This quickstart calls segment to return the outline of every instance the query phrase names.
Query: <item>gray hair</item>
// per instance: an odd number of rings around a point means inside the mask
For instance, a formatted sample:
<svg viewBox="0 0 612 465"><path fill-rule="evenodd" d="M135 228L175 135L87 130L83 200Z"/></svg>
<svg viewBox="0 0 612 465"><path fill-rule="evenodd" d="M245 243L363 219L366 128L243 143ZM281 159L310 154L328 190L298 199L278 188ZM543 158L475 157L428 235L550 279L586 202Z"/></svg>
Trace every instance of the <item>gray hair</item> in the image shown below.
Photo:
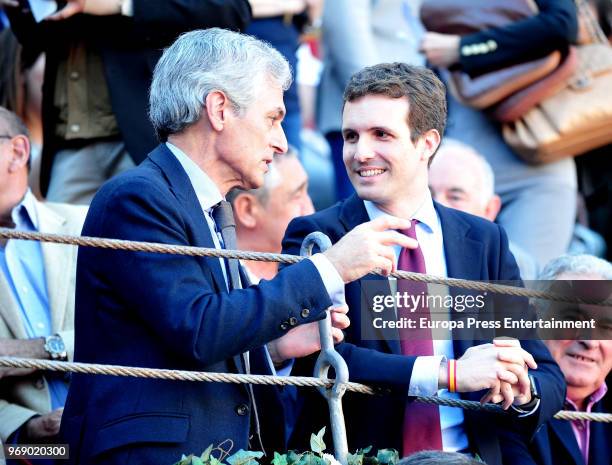
<svg viewBox="0 0 612 465"><path fill-rule="evenodd" d="M556 279L560 275L564 273L587 274L595 274L600 276L605 280L612 280L612 264L606 260L590 255L583 254L579 255L571 255L567 254L554 259L545 265L539 276L539 280L544 280L551 281Z"/></svg>
<svg viewBox="0 0 612 465"><path fill-rule="evenodd" d="M478 161L481 168L482 194L481 199L483 204L486 204L495 194L495 180L494 173L490 164L475 148L456 139L450 138L445 138L442 143L437 153L460 151L472 154Z"/></svg>
<svg viewBox="0 0 612 465"><path fill-rule="evenodd" d="M397 465L483 465L484 462L474 459L467 455L456 452L451 452L435 451L423 451L415 453L399 461Z"/></svg>
<svg viewBox="0 0 612 465"><path fill-rule="evenodd" d="M27 128L21 119L13 112L9 110L4 107L0 106L0 121L4 122L6 126L7 135L13 137L19 135L23 135L29 138L29 132Z"/></svg>
<svg viewBox="0 0 612 465"><path fill-rule="evenodd" d="M275 154L272 161L269 165L269 170L264 177L264 183L261 187L254 189L246 190L239 188L234 188L230 190L226 196L226 200L233 204L237 197L242 194L245 193L255 196L262 205L266 205L270 195L270 191L279 184L282 180L278 171L278 164L289 158L297 158L298 155L296 149L290 145L288 151L284 154Z"/></svg>
<svg viewBox="0 0 612 465"><path fill-rule="evenodd" d="M279 83L283 90L287 90L291 83L291 69L286 59L269 44L247 35L218 28L185 32L163 53L154 70L149 99L149 117L160 140L166 140L167 136L181 131L186 127L198 121L206 98L213 90L223 91L232 103L235 111L240 114L253 102L263 78L268 77Z"/></svg>

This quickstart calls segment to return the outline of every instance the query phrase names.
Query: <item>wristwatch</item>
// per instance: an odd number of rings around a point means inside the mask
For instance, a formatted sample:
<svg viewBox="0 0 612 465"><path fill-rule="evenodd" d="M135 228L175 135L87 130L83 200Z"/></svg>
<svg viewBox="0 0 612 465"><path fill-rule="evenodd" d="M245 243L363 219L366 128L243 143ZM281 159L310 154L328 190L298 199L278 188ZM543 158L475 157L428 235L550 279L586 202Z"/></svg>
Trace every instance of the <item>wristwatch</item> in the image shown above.
<svg viewBox="0 0 612 465"><path fill-rule="evenodd" d="M65 345L63 339L57 334L56 334L45 337L44 349L48 353L51 360L55 360L66 361L68 357Z"/></svg>
<svg viewBox="0 0 612 465"><path fill-rule="evenodd" d="M529 375L530 384L531 400L527 403L522 405L516 406L512 405L511 408L520 415L531 414L538 405L539 405L541 397L540 393L537 386L537 383L533 375Z"/></svg>

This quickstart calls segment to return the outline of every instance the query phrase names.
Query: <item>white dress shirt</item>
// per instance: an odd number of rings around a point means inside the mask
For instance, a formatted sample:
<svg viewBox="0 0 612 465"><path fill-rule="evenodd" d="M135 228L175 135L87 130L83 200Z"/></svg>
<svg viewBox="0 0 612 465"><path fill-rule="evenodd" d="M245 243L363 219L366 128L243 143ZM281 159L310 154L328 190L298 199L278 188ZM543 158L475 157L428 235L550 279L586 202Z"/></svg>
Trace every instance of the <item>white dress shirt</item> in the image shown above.
<svg viewBox="0 0 612 465"><path fill-rule="evenodd" d="M439 217L435 209L431 196L428 192L426 199L414 214L412 218L418 220L416 227L416 236L424 257L427 274L435 275L441 277L447 277L447 271L442 230ZM429 396L437 394L442 397L459 399L459 393L451 393L445 389L438 390L439 368L444 359L454 359L453 341L449 338L433 340L433 356L425 356L417 357L412 372L408 395L413 396ZM463 425L464 419L463 409L439 406L443 449L447 451L457 451L466 449L469 445L467 436ZM381 210L373 203L369 201L363 201L370 220L389 215ZM396 266L402 248L397 245L393 247L395 254ZM393 287L395 287L395 278L389 278Z"/></svg>

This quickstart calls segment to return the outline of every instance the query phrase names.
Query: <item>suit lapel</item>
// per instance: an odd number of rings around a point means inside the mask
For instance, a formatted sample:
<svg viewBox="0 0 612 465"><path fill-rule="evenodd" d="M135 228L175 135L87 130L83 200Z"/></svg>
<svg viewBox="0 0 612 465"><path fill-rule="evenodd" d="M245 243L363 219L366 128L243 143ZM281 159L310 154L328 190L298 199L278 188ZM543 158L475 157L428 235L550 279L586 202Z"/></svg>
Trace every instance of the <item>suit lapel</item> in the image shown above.
<svg viewBox="0 0 612 465"><path fill-rule="evenodd" d="M471 227L455 210L447 208L435 202L433 202L440 219L443 237L443 245L448 277L452 278L472 280L483 280L480 257L484 255L484 248L481 242L471 237ZM454 342L455 354L457 358L465 352L469 347L483 343L482 335L479 336L474 328L466 329L460 331L461 339ZM474 314L461 313L453 311L451 315L452 320L463 319L469 316L479 316ZM458 294L467 294L472 291L455 287L449 287L450 294L454 296Z"/></svg>
<svg viewBox="0 0 612 465"><path fill-rule="evenodd" d="M45 281L48 300L51 317L52 331L56 332L62 330L66 313L71 285L66 273L76 253L76 247L40 242L45 274ZM12 296L7 299L0 299L0 311L10 329L17 338L27 338L21 314L17 306L5 277L0 276L0 295ZM39 225L39 230L47 233L58 234L65 233L64 226L67 220L51 210L42 203L35 200L34 203Z"/></svg>
<svg viewBox="0 0 612 465"><path fill-rule="evenodd" d="M15 338L27 338L27 335L25 331L21 314L18 308L9 285L3 272L0 276L0 297L0 315Z"/></svg>
<svg viewBox="0 0 612 465"><path fill-rule="evenodd" d="M76 247L42 242L41 249L44 265L48 299L52 322L52 328L54 332L61 331L63 327L69 297L70 282L66 275L66 270L70 269L70 265L73 261L74 256L77 252ZM39 230L47 233L58 234L65 233L66 219L39 202L35 201L36 211L39 223Z"/></svg>
<svg viewBox="0 0 612 465"><path fill-rule="evenodd" d="M441 224L443 237L444 249L448 277L475 280L482 279L480 264L481 263L473 258L483 256L483 247L482 243L470 237L470 226L454 211L434 202L435 208L439 216Z"/></svg>
<svg viewBox="0 0 612 465"><path fill-rule="evenodd" d="M161 144L148 156L164 173L172 191L186 211L191 226L189 231L192 235L192 245L199 247L216 248L203 212L192 185L186 173L179 162L165 144ZM225 292L227 288L219 260L213 257L204 257L200 262L204 270L211 273L217 292Z"/></svg>
<svg viewBox="0 0 612 465"><path fill-rule="evenodd" d="M559 443L561 443L572 458L576 465L584 465L584 460L579 448L573 431L570 422L568 421L552 419L550 422L550 426L553 432L559 439Z"/></svg>
<svg viewBox="0 0 612 465"><path fill-rule="evenodd" d="M157 164L165 175L174 194L186 210L191 227L189 231L192 235L192 245L199 247L215 248L215 246L208 224L189 178L179 162L165 144L161 144L148 157ZM205 257L200 259L203 272L211 274L216 293L227 292L227 287L219 259L215 257ZM236 370L241 373L245 372L241 354L237 354L233 358Z"/></svg>

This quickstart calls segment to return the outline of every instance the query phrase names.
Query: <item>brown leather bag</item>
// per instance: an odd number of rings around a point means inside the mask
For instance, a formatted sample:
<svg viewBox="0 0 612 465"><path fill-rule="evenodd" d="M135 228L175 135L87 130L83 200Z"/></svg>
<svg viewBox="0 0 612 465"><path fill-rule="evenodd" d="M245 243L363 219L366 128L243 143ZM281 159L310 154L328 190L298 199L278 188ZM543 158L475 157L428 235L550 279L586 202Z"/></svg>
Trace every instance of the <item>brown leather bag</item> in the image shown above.
<svg viewBox="0 0 612 465"><path fill-rule="evenodd" d="M576 47L579 65L578 70L568 84L561 91L541 102L515 122L503 124L503 137L519 156L529 163L536 164L550 162L563 158L583 154L595 148L612 143L612 50L605 36L599 38L597 43Z"/></svg>
<svg viewBox="0 0 612 465"><path fill-rule="evenodd" d="M502 122L512 122L517 120L533 108L540 102L553 95L565 88L572 77L578 65L578 54L575 47L570 47L568 54L554 71L547 76L518 91L506 98L493 108L489 110L489 114L496 120Z"/></svg>
<svg viewBox="0 0 612 465"><path fill-rule="evenodd" d="M563 87L576 66L575 60L569 60L558 51L539 59L515 65L473 77L462 71L454 71L450 73L447 80L450 91L456 99L466 105L479 109L492 109L492 116L504 122L515 120L538 103ZM488 0L484 2L472 0L424 0L421 9L421 20L428 30L443 33L464 35L495 27L500 27L530 17L539 12L537 6L533 0Z"/></svg>

